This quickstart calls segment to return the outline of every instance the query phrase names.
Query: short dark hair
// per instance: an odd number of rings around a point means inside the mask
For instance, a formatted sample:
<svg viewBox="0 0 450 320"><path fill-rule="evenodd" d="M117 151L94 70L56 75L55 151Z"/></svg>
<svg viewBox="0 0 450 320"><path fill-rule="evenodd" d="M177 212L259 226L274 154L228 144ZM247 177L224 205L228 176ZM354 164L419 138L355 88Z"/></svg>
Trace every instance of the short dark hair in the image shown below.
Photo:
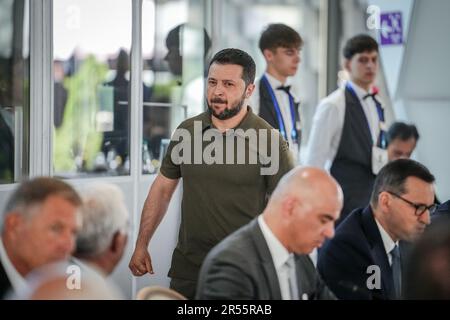
<svg viewBox="0 0 450 320"><path fill-rule="evenodd" d="M425 166L416 161L409 159L399 159L389 163L382 168L375 179L373 190L371 197L371 204L375 209L377 206L379 194L384 191L389 191L401 195L406 193L405 184L408 177L415 177L430 184L435 182L435 178Z"/></svg>
<svg viewBox="0 0 450 320"><path fill-rule="evenodd" d="M179 51L181 44L180 34L187 25L186 23L183 24L181 24L170 30L166 37L166 41L165 39L167 49L168 48L171 47L177 47ZM206 30L203 27L203 31L204 35L203 34L204 42L204 56L205 58L208 52L211 47L211 40ZM180 54L181 56L181 52L177 52Z"/></svg>
<svg viewBox="0 0 450 320"><path fill-rule="evenodd" d="M379 51L378 47L378 43L370 36L365 34L360 34L349 39L346 43L343 50L343 56L347 59L351 59L355 54L374 51L378 52Z"/></svg>
<svg viewBox="0 0 450 320"><path fill-rule="evenodd" d="M439 223L433 223L429 226L421 237L415 244L409 257L405 274L405 299L423 299L450 299L450 288L448 279L450 275L450 217L445 220L440 220Z"/></svg>
<svg viewBox="0 0 450 320"><path fill-rule="evenodd" d="M284 24L278 23L276 24L269 24L265 30L263 31L259 40L259 47L262 53L265 49L274 50L279 47L288 48L301 48L303 44L303 40L297 31L290 27Z"/></svg>
<svg viewBox="0 0 450 320"><path fill-rule="evenodd" d="M77 192L68 184L55 178L45 177L40 177L22 182L14 192L9 199L4 210L5 214L18 209L23 215L25 210L31 206L43 203L49 196L55 195L60 196L71 203L76 206L80 206L82 202Z"/></svg>
<svg viewBox="0 0 450 320"><path fill-rule="evenodd" d="M387 141L388 145L392 140L399 139L403 141L409 140L410 138L414 138L417 142L419 138L420 137L417 130L416 126L412 124L411 125L401 122L394 122L390 127L387 133Z"/></svg>
<svg viewBox="0 0 450 320"><path fill-rule="evenodd" d="M220 51L216 53L210 62L208 70L213 63L222 64L222 65L231 64L239 65L243 67L242 78L244 81L246 86L251 83L253 83L255 79L256 67L255 63L252 57L247 53L239 49L233 48L228 48Z"/></svg>

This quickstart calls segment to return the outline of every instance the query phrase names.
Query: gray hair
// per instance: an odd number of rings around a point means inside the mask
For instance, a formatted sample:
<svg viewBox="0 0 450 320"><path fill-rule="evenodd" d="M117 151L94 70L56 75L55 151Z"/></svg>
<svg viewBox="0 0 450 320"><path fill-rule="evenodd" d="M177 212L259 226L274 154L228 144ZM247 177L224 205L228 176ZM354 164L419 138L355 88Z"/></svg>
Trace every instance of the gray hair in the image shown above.
<svg viewBox="0 0 450 320"><path fill-rule="evenodd" d="M51 196L58 196L66 200L77 207L81 205L81 200L74 188L64 181L50 177L36 177L34 179L23 181L14 191L8 200L3 212L2 229L3 231L3 222L7 215L13 212L18 213L25 217L30 217L37 207L46 201L47 198Z"/></svg>
<svg viewBox="0 0 450 320"><path fill-rule="evenodd" d="M112 184L101 183L97 183L89 186L80 191L83 202L81 210L82 218L83 222L82 227L77 236L77 246L75 255L86 257L92 257L104 251L111 244L114 234L118 232L127 233L129 216L128 211L125 205L122 191L116 186Z"/></svg>

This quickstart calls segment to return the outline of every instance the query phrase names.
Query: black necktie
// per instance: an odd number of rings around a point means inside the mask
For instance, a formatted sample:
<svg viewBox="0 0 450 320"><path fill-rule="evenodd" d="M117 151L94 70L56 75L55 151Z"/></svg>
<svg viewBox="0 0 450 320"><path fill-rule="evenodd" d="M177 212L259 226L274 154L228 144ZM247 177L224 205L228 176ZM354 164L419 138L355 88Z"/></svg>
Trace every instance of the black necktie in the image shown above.
<svg viewBox="0 0 450 320"><path fill-rule="evenodd" d="M376 104L380 104L376 97L377 93L370 93L366 94L363 98L363 100L365 100L370 97L373 99Z"/></svg>
<svg viewBox="0 0 450 320"><path fill-rule="evenodd" d="M395 296L396 300L401 298L402 276L401 267L400 254L399 247L400 246L396 245L395 246L391 251L392 260L392 264L391 266L393 278L395 292Z"/></svg>
<svg viewBox="0 0 450 320"><path fill-rule="evenodd" d="M290 85L288 86L281 86L277 87L277 90L281 90L285 91L289 96L290 94L290 90L291 86Z"/></svg>

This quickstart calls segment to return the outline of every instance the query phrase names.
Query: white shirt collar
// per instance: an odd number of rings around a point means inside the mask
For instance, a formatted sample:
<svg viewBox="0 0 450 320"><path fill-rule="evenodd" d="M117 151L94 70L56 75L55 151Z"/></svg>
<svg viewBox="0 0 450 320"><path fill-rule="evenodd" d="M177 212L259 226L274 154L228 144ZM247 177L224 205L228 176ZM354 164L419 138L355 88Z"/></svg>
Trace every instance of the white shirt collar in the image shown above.
<svg viewBox="0 0 450 320"><path fill-rule="evenodd" d="M349 80L350 81L348 81L350 85L353 89L360 100L363 101L363 99L369 92L357 85L353 82Z"/></svg>
<svg viewBox="0 0 450 320"><path fill-rule="evenodd" d="M14 291L17 292L22 288L26 286L26 281L13 265L9 258L5 248L2 241L1 236L0 238L0 260L2 264L8 278Z"/></svg>
<svg viewBox="0 0 450 320"><path fill-rule="evenodd" d="M279 87L279 86L288 85L288 79L283 85L283 83L271 75L269 73L265 72L265 75L271 86L275 89Z"/></svg>
<svg viewBox="0 0 450 320"><path fill-rule="evenodd" d="M262 214L258 218L258 222L264 237L269 248L276 270L279 270L284 265L291 255L270 229L265 222Z"/></svg>
<svg viewBox="0 0 450 320"><path fill-rule="evenodd" d="M388 255L397 244L398 246L398 241L396 242L395 243L392 239L382 226L375 217L375 220L379 230L384 246L386 252Z"/></svg>
<svg viewBox="0 0 450 320"><path fill-rule="evenodd" d="M292 78L289 77L284 84L277 79L266 72L264 73L269 83L273 89L275 93L279 93L285 92L281 90L277 90L278 87L283 86L287 86L292 85ZM297 101L298 103L299 99L297 95L294 91L292 87L291 86L291 90L289 92L293 98L296 103Z"/></svg>

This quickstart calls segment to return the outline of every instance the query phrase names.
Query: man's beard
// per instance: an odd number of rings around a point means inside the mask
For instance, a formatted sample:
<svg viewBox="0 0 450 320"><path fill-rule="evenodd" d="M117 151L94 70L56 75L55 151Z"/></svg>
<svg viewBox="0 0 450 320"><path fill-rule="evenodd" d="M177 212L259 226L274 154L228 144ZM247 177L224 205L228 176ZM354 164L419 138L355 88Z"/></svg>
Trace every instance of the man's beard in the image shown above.
<svg viewBox="0 0 450 320"><path fill-rule="evenodd" d="M227 107L220 113L215 112L211 105L207 102L209 113L220 120L226 120L231 118L237 115L241 110L245 100L245 94L244 94L241 99L235 104L229 108ZM211 99L211 103L227 103L227 101L219 98Z"/></svg>

